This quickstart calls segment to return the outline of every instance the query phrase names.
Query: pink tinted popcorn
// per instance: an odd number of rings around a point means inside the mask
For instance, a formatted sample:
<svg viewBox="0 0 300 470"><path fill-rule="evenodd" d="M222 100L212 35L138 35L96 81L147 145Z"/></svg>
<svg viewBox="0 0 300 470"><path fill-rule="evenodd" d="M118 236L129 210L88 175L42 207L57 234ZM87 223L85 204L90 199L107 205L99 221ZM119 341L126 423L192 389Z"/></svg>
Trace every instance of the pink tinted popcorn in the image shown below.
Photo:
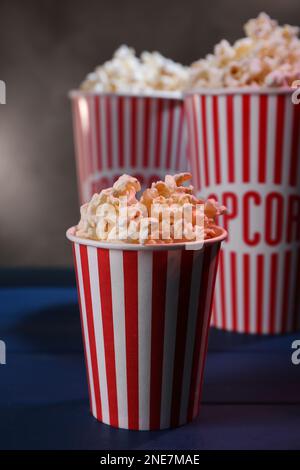
<svg viewBox="0 0 300 470"><path fill-rule="evenodd" d="M122 175L111 188L105 189L92 197L91 201L81 206L81 218L76 231L76 235L83 238L106 241L121 240L130 243L145 243L149 244L178 242L214 238L220 233L215 225L216 217L225 213L225 207L218 205L213 199L203 200L195 197L192 185L183 185L191 179L191 173L182 173L173 176L168 174L163 181L152 182L152 186L144 191L139 200L135 194L141 190L140 182L135 178L128 175Z"/></svg>
<svg viewBox="0 0 300 470"><path fill-rule="evenodd" d="M300 78L300 41L298 37L299 28L289 25L279 26L277 22L264 13L260 13L257 18L249 20L244 27L246 37L238 40L232 45L224 39L214 47L214 54L209 54L204 58L192 64L190 71L190 88L210 87L214 88L256 86L277 87L290 86L296 80Z"/></svg>

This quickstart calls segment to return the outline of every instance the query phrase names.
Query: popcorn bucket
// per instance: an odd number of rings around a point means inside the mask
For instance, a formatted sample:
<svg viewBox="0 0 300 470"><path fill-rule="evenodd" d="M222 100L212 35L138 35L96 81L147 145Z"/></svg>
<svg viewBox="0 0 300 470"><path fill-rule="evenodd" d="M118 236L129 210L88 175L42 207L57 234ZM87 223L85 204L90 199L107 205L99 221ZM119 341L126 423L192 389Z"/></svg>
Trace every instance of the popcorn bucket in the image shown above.
<svg viewBox="0 0 300 470"><path fill-rule="evenodd" d="M155 245L119 244L82 239L74 236L74 227L67 231L67 238L72 242L81 315L91 412L96 419L115 427L137 430L150 430L174 427L188 422L198 415L210 319L211 309L220 245L227 232L219 227L219 237L203 242L201 250L197 242Z"/></svg>
<svg viewBox="0 0 300 470"><path fill-rule="evenodd" d="M73 91L69 94L72 102L73 121L78 184L81 203L88 202L94 193L111 186L121 174L128 173L140 180L143 188L149 187L153 181L160 179L168 173L174 173L187 170L186 143L186 130L182 95L176 92L147 95L126 95Z"/></svg>
<svg viewBox="0 0 300 470"><path fill-rule="evenodd" d="M225 227L230 234L220 255L220 267L217 280L212 322L214 326L232 331L262 334L271 334L295 331L300 327L300 129L300 105L293 104L291 89L265 90L203 90L185 95L185 105L187 114L191 164L195 185L199 193L216 198L228 207L228 215L224 217Z"/></svg>

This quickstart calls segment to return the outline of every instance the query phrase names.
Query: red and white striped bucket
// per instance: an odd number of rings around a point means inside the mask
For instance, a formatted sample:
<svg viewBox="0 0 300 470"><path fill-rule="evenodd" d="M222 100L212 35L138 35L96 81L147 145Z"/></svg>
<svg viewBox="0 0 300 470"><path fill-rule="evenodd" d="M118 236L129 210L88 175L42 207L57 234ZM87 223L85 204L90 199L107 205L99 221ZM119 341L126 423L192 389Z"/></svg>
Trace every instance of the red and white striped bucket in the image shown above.
<svg viewBox="0 0 300 470"><path fill-rule="evenodd" d="M256 91L207 91L202 90L194 94L186 94L185 101L188 123L188 132L192 172L194 176L194 183L199 193L216 198L228 207L228 214L224 219L225 227L229 232L229 236L222 249L213 312L212 324L226 330L250 333L283 333L297 330L300 326L300 113L300 106L292 103L292 90Z"/></svg>
<svg viewBox="0 0 300 470"><path fill-rule="evenodd" d="M143 188L149 187L153 181L164 178L165 174L187 171L186 139L186 125L184 117L184 111L183 100L180 94L165 93L160 95L144 96L121 95L115 94L99 94L74 91L70 93L72 103L73 122L78 183L81 203L88 202L94 193L110 186L122 173L128 173L137 177L141 181Z"/></svg>
<svg viewBox="0 0 300 470"><path fill-rule="evenodd" d="M214 287L220 246L227 233L221 228L219 237L205 242L201 249L196 249L195 243L150 246L104 243L81 239L74 236L74 229L68 229L67 236L73 246L79 301L81 308L82 327L89 388L91 413L99 420L115 427L138 430L149 430L175 427L191 420L198 415Z"/></svg>

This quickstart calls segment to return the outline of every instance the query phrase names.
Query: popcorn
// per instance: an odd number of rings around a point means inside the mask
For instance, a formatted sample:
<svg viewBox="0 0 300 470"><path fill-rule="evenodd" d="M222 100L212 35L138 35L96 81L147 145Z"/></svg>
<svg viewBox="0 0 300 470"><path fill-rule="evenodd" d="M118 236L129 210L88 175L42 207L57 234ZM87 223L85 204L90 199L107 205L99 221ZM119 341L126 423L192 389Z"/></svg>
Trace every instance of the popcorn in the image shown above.
<svg viewBox="0 0 300 470"><path fill-rule="evenodd" d="M184 89L188 81L188 68L171 60L166 58L157 52L143 52L139 59L136 55L134 49L122 45L114 54L113 59L96 68L94 72L88 74L80 88L85 91L105 92L138 93L157 91L180 91Z"/></svg>
<svg viewBox="0 0 300 470"><path fill-rule="evenodd" d="M288 25L280 26L265 13L260 13L257 18L249 20L244 27L246 37L238 40L231 46L228 41L223 40L215 46L214 53L192 64L190 71L190 88L208 87L212 88L257 86L278 87L291 86L294 80L300 79L300 41L298 37L299 28Z"/></svg>
<svg viewBox="0 0 300 470"><path fill-rule="evenodd" d="M76 230L76 236L84 238L105 241L112 241L121 240L131 243L149 244L178 242L212 238L218 235L219 231L215 226L215 218L225 212L225 206L220 206L212 199L202 200L193 195L193 187L182 185L191 179L191 173L182 173L175 175L167 175L164 181L153 182L151 188L147 188L138 200L135 194L141 190L140 182L134 177L124 174L116 181L112 187L102 190L100 194L95 194L90 201L81 207L81 218Z"/></svg>

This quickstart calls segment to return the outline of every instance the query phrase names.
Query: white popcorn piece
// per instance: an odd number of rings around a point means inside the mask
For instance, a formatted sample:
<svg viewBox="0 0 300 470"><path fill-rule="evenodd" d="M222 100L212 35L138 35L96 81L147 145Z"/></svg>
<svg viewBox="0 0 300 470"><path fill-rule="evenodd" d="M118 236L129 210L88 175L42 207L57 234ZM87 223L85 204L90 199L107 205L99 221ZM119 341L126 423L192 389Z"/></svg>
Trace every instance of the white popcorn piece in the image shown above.
<svg viewBox="0 0 300 470"><path fill-rule="evenodd" d="M139 59L136 55L135 50L125 45L121 45L115 52L112 59L97 67L93 72L88 74L80 87L83 91L108 92L135 93L139 93L155 91L182 91L187 85L189 74L188 68L171 60L166 58L157 52L143 52Z"/></svg>
<svg viewBox="0 0 300 470"><path fill-rule="evenodd" d="M231 46L225 39L214 47L214 54L208 54L205 59L201 59L191 65L189 87L194 89L204 87L216 88L231 87L244 87L248 86L255 87L280 87L289 86L300 77L300 51L299 28L288 25L279 26L277 22L264 13L260 13L257 18L249 20L244 27L246 37L238 40Z"/></svg>

